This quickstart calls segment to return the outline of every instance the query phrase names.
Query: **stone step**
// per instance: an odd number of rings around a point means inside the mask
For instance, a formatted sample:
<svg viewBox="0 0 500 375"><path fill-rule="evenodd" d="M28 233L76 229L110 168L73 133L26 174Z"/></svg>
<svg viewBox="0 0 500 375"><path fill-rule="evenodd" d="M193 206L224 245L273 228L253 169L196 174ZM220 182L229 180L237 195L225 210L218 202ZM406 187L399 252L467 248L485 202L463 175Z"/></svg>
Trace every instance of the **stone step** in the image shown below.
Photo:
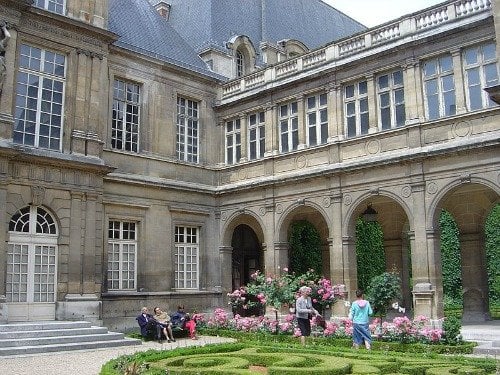
<svg viewBox="0 0 500 375"><path fill-rule="evenodd" d="M491 356L497 358L500 356L500 343L497 345L493 345L493 342L486 342L474 347L473 352L474 355Z"/></svg>
<svg viewBox="0 0 500 375"><path fill-rule="evenodd" d="M125 338L120 340L97 341L80 343L55 344L49 345L40 345L16 347L0 348L0 357L7 356L15 356L42 353L57 352L79 350L85 350L134 345L141 345L141 340Z"/></svg>
<svg viewBox="0 0 500 375"><path fill-rule="evenodd" d="M462 336L463 340L468 341L472 341L476 342L481 341L493 341L499 338L498 337L499 332L492 330L494 331L480 330L482 331L472 332L466 332L462 333Z"/></svg>
<svg viewBox="0 0 500 375"><path fill-rule="evenodd" d="M84 335L66 336L40 337L36 338L35 337L18 339L13 340L13 339L0 340L0 348L16 347L43 346L61 344L61 345L70 344L75 344L89 342L94 342L115 341L124 339L124 335L120 333L105 332L107 333L101 334Z"/></svg>
<svg viewBox="0 0 500 375"><path fill-rule="evenodd" d="M15 339L32 338L45 337L68 336L82 335L101 334L109 332L106 327L93 326L88 328L78 328L50 330L34 330L30 331L26 330L18 331L8 331L2 332L0 329L0 340Z"/></svg>
<svg viewBox="0 0 500 375"><path fill-rule="evenodd" d="M12 356L51 352L94 349L142 344L142 340L126 338L123 333L111 332L105 327L93 326L90 322L84 321L46 321L42 322L32 322L5 324L0 324L0 357L5 356Z"/></svg>
<svg viewBox="0 0 500 375"><path fill-rule="evenodd" d="M0 324L0 332L25 331L59 330L65 329L78 328L89 328L92 326L90 322L84 321L41 321L39 322L28 322L18 323Z"/></svg>

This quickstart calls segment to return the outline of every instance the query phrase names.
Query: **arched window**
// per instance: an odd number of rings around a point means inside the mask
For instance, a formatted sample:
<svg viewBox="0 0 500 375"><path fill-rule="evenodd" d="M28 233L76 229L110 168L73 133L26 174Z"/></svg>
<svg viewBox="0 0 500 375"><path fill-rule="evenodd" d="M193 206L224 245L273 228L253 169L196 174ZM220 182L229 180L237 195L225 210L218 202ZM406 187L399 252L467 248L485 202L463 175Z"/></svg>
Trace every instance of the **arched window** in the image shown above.
<svg viewBox="0 0 500 375"><path fill-rule="evenodd" d="M245 73L245 61L243 53L239 50L237 50L236 53L236 73L237 77L242 77Z"/></svg>

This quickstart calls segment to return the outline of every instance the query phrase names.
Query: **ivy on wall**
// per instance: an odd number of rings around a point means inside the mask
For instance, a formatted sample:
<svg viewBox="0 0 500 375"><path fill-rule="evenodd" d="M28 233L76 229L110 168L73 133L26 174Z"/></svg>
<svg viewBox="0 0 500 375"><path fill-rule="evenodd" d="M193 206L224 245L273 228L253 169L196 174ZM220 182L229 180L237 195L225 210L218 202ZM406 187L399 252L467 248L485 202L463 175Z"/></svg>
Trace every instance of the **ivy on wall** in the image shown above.
<svg viewBox="0 0 500 375"><path fill-rule="evenodd" d="M445 305L451 307L455 305L462 306L462 288L461 265L461 259L459 235L459 229L452 215L448 211L443 210L440 215L439 221L440 229L440 243L442 270L443 290L445 298Z"/></svg>
<svg viewBox="0 0 500 375"><path fill-rule="evenodd" d="M292 223L290 230L289 247L290 245L290 269L296 274L303 274L307 272L311 269L315 270L320 275L322 271L322 265L321 242L320 236L317 230L310 222L304 220Z"/></svg>
<svg viewBox="0 0 500 375"><path fill-rule="evenodd" d="M386 271L386 265L384 248L383 243L383 232L381 226L378 222L369 222L360 217L356 224L356 244L357 266L358 288L366 291L373 277L380 275Z"/></svg>
<svg viewBox="0 0 500 375"><path fill-rule="evenodd" d="M486 246L487 270L488 283L489 291L490 305L496 304L496 305L500 304L500 204L497 204L488 216L485 224Z"/></svg>

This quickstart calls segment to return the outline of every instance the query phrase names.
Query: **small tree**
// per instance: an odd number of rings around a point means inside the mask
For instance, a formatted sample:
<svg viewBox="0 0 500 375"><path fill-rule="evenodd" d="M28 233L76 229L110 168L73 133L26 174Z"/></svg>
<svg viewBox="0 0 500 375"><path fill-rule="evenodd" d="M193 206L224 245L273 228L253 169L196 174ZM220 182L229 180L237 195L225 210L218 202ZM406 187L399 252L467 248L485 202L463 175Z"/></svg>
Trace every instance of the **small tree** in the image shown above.
<svg viewBox="0 0 500 375"><path fill-rule="evenodd" d="M367 298L370 302L374 311L374 314L379 315L381 319L387 314L387 311L394 301L401 299L401 278L395 273L385 272L386 273L373 277L370 282L367 292Z"/></svg>

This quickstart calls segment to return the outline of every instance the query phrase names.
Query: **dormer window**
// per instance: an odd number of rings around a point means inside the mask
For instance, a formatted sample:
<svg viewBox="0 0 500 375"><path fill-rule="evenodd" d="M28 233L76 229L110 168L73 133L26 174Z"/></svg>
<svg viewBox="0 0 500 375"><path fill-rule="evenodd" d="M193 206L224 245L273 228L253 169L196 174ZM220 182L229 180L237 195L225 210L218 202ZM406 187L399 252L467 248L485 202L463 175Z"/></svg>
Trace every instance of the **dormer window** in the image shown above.
<svg viewBox="0 0 500 375"><path fill-rule="evenodd" d="M238 77L242 77L245 73L245 65L244 56L242 52L238 50L236 52L236 76Z"/></svg>

